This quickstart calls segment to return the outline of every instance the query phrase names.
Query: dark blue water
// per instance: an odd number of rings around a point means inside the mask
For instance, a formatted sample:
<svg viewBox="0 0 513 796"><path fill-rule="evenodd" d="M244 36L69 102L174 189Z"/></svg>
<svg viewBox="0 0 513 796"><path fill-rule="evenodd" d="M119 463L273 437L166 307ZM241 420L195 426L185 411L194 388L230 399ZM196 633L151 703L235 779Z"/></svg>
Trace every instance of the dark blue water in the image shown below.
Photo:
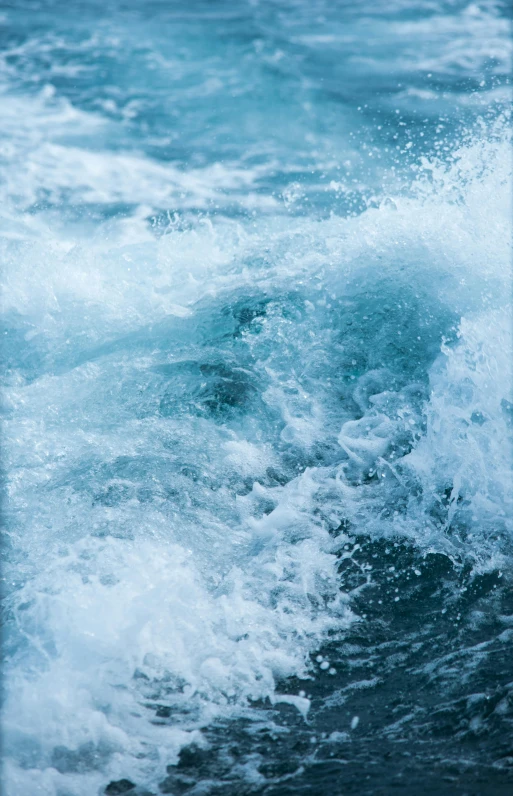
<svg viewBox="0 0 513 796"><path fill-rule="evenodd" d="M6 796L310 794L505 796L513 791L513 548L511 256L511 9L508 3L425 0L381 2L267 1L20 0L0 6L0 218L2 278L3 438L3 783Z"/></svg>

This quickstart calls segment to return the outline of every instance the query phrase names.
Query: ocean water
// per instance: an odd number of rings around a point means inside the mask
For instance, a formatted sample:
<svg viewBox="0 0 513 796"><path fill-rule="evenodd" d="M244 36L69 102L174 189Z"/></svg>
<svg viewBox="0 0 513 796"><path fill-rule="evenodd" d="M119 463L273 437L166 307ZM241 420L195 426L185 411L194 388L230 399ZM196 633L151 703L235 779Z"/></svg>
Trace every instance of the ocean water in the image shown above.
<svg viewBox="0 0 513 796"><path fill-rule="evenodd" d="M108 796L381 795L504 796L513 792L513 554L511 232L511 5L501 0L189 0L4 0L0 8L0 215L2 292L3 637L3 792L8 796Z"/></svg>

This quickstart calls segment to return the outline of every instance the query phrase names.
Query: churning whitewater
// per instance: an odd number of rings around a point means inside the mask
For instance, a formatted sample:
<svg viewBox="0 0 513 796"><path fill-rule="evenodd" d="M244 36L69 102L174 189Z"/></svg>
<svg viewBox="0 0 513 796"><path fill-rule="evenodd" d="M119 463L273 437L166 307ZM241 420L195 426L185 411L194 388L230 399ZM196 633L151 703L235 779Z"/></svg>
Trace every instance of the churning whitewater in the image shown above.
<svg viewBox="0 0 513 796"><path fill-rule="evenodd" d="M3 739L5 796L93 796L97 794L265 794L269 796L413 793L506 795L513 785L513 494L511 432L513 420L511 297L510 9L506 3L438 0L387 3L267 2L120 2L21 0L0 12L0 119L3 405Z"/></svg>

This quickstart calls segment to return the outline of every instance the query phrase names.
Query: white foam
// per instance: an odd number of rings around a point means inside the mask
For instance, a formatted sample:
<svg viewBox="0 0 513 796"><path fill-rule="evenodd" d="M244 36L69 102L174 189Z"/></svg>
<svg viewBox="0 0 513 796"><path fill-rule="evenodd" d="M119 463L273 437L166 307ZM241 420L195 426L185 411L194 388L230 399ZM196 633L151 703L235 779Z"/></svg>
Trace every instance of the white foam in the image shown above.
<svg viewBox="0 0 513 796"><path fill-rule="evenodd" d="M255 699L288 702L307 716L306 697L280 694L279 679L309 674L309 658L331 631L343 631L352 620L346 595L340 594L336 556L344 537L328 533L345 517L367 533L399 532L427 548L454 549L483 567L504 554L497 536L511 535L511 463L507 447L511 362L508 181L509 155L502 141L463 146L451 167L426 162L411 193L353 219L296 222L268 221L249 229L227 221L169 234L157 242L145 229L118 231L113 240L71 241L47 230L42 240L7 244L5 306L23 325L24 340L44 361L33 382L15 373L6 392L5 455L9 467L13 554L7 576L13 587L10 604L14 612L4 720L7 793L89 794L112 777L155 783L186 742L200 738L200 728L218 715L236 715ZM91 355L95 345L141 335L170 316L193 320L207 301L258 287L282 297L293 276L295 287L307 286L309 325L298 329L278 315L267 318L252 351L274 350L261 365L270 385L261 398L283 429L276 447L247 424L229 428L201 417L186 419L143 414L145 390L152 390L152 344L134 357L129 346ZM428 404L413 409L412 383L393 388L386 368L355 376L353 395L363 420L326 405L319 385L309 394L301 369L326 367L325 347L343 357L343 344L317 322L331 300L340 306L383 291L398 302L409 284L430 312L449 310L460 319L458 340L443 346L430 371ZM310 455L319 443L335 444L340 441L337 477L330 466L310 465L283 487L258 484L286 448ZM99 500L95 491L106 482L122 490L147 485L147 473L127 476L109 472L125 457L142 461L150 455L156 499L148 505L131 493L118 505ZM387 524L379 515L398 479L420 482L422 496ZM172 499L157 496L173 483L164 474L189 450L200 473L195 482L181 480ZM424 417L428 426L399 465L385 460L387 447ZM165 726L151 725L149 704L169 705L176 719ZM449 485L449 508L442 521L432 522L433 504ZM469 519L467 538L451 529L463 499ZM236 477L254 479L253 490L237 496L226 485ZM383 483L362 485L362 473L376 467ZM91 173L103 166L95 158L84 193L97 190ZM62 364L44 370L48 347ZM79 755L91 757L86 773L76 770ZM283 350L295 364L283 379ZM266 246L269 263L251 262ZM127 201L136 188L120 180ZM202 485L202 477L222 486L216 491ZM264 512L254 509L263 500L270 501ZM115 183L119 160L109 173ZM71 152L70 175L77 168ZM79 360L66 356L72 346Z"/></svg>

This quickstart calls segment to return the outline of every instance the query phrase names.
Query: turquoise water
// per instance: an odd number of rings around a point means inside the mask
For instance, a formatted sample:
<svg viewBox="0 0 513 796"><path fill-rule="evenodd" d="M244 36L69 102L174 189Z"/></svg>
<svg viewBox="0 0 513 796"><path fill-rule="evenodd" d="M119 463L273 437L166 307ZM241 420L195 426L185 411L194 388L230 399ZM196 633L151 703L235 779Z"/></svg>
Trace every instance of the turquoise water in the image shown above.
<svg viewBox="0 0 513 796"><path fill-rule="evenodd" d="M508 113L511 100L511 10L507 3L422 0L370 3L280 1L94 2L19 0L0 8L0 163L3 377L3 708L4 792L10 796L91 796L95 794L334 794L509 794L513 783L512 598L511 157Z"/></svg>

